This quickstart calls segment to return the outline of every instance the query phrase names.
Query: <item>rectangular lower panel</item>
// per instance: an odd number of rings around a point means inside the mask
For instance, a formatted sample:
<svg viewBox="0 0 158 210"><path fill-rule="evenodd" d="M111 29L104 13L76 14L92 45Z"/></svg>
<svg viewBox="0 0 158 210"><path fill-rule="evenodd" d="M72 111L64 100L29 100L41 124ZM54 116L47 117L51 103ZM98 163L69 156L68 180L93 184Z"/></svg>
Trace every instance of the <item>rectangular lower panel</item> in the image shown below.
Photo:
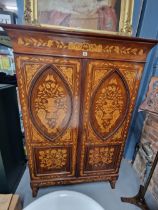
<svg viewBox="0 0 158 210"><path fill-rule="evenodd" d="M112 171L116 171L118 159L121 147L121 145L109 145L105 146L100 145L96 146L86 146L84 166L84 173L93 172L97 173L98 172L105 172L110 170Z"/></svg>
<svg viewBox="0 0 158 210"><path fill-rule="evenodd" d="M35 166L35 170L37 174L38 175L55 174L62 173L63 175L66 174L70 174L71 172L71 161L72 157L71 153L72 148L70 147L52 146L54 147L45 147L35 148L33 149L34 153Z"/></svg>

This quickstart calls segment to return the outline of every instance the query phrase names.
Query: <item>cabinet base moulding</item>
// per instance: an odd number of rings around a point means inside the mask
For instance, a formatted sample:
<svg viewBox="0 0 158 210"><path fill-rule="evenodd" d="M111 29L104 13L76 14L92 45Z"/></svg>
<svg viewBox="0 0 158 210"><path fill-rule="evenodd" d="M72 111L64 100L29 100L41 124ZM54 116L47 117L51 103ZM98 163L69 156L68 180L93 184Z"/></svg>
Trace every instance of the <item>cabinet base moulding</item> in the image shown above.
<svg viewBox="0 0 158 210"><path fill-rule="evenodd" d="M67 179L57 180L55 181L54 179L47 181L49 180L43 180L42 182L40 181L31 181L30 185L32 190L32 193L33 197L37 197L36 196L40 187L56 186L61 185L70 185L83 183L98 182L102 182L106 181L105 182L109 181L110 184L112 189L115 189L115 185L118 178L118 176L106 177L108 176L103 176L101 177L96 177L92 179L91 177L91 179L87 177L85 178L76 178L72 180L73 179L69 180Z"/></svg>

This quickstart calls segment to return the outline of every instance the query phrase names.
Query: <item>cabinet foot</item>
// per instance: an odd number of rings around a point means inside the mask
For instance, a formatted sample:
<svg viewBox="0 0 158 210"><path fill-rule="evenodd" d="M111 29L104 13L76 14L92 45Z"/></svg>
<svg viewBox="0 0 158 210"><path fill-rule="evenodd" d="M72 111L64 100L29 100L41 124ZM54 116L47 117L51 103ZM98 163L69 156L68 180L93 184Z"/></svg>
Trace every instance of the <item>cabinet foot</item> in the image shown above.
<svg viewBox="0 0 158 210"><path fill-rule="evenodd" d="M39 188L31 185L32 193L32 197L36 197L38 192Z"/></svg>
<svg viewBox="0 0 158 210"><path fill-rule="evenodd" d="M115 189L116 180L111 180L110 183L112 189Z"/></svg>

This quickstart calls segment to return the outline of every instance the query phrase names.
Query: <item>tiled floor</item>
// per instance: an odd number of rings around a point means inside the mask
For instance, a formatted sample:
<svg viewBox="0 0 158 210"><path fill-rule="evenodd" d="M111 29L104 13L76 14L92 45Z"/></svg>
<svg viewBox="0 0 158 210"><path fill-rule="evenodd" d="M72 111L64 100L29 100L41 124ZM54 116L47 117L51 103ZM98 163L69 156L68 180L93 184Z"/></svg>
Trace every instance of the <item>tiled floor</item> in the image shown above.
<svg viewBox="0 0 158 210"><path fill-rule="evenodd" d="M40 189L36 198L32 198L32 195L29 183L29 173L27 168L25 172L20 183L16 192L18 194L20 194L21 198L23 201L24 207L26 206L34 200L47 193L59 190L71 190L83 193L91 197L95 200L105 208L105 210L139 210L139 208L133 205L121 202L120 197L125 196L125 197L129 197L134 196L138 192L139 186L139 180L135 172L129 163L125 160L123 160L121 166L120 171L120 175L116 185L116 189L111 189L110 184L107 182L91 183L74 185L64 186L57 186L45 188ZM158 206L154 200L153 200L149 194L146 199L148 200L150 207L151 210L158 210ZM40 210L44 210L46 209L42 209Z"/></svg>

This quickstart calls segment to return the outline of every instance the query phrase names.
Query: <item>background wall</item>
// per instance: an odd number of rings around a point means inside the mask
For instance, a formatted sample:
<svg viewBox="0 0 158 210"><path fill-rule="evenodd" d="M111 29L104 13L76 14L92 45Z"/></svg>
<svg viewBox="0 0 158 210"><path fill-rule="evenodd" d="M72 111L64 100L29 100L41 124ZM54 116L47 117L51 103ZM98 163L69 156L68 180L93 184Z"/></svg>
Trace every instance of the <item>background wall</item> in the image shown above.
<svg viewBox="0 0 158 210"><path fill-rule="evenodd" d="M24 0L16 0L18 8L18 12L17 10L18 14L17 24L18 23L19 24L23 24L24 22Z"/></svg>

